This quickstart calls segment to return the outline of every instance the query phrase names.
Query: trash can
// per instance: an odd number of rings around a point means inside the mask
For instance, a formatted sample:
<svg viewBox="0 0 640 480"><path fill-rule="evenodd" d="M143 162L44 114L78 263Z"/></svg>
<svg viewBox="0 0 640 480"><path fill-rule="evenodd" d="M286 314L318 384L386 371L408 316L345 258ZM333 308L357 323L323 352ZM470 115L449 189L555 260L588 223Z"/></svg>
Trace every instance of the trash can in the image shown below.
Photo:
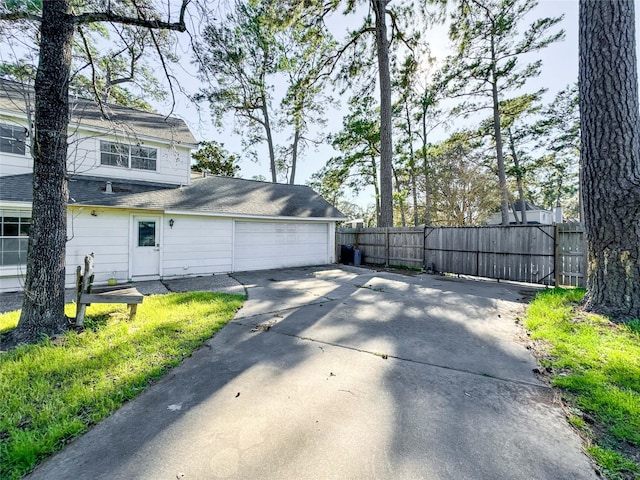
<svg viewBox="0 0 640 480"><path fill-rule="evenodd" d="M354 249L353 256L353 264L356 266L360 266L362 261L362 253L360 249Z"/></svg>
<svg viewBox="0 0 640 480"><path fill-rule="evenodd" d="M354 262L354 249L353 245L341 245L340 254L340 263L345 264L353 264Z"/></svg>

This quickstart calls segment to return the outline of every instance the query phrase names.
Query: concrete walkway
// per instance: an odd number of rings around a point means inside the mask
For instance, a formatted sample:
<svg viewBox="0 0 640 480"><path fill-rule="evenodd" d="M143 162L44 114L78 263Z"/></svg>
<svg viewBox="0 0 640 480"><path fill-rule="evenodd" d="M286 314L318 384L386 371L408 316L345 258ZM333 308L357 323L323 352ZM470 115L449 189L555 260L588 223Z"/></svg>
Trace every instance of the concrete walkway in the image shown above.
<svg viewBox="0 0 640 480"><path fill-rule="evenodd" d="M525 346L514 318L523 310L523 287L423 275L411 277L350 267L322 267L234 274L226 288L247 289L249 298L234 320L201 349L145 392L38 468L29 479L452 479L597 479L553 392L534 376L535 361ZM192 281L210 282L218 276Z"/></svg>

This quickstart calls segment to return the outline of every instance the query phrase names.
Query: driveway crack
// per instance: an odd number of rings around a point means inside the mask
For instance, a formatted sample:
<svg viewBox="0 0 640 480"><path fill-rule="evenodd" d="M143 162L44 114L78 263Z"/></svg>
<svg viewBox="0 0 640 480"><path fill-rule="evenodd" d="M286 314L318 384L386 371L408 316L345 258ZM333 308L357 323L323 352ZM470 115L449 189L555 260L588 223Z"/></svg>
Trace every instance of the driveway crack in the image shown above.
<svg viewBox="0 0 640 480"><path fill-rule="evenodd" d="M277 334L294 338L301 340L335 347L375 356L385 360L390 359L420 365L468 374L507 383L539 388L545 390L553 390L550 386L543 384L531 382L528 381L502 377L482 372L475 371L462 368L453 367L441 364L413 359L405 357L368 350L350 346L316 339L282 331L271 329L267 331Z"/></svg>

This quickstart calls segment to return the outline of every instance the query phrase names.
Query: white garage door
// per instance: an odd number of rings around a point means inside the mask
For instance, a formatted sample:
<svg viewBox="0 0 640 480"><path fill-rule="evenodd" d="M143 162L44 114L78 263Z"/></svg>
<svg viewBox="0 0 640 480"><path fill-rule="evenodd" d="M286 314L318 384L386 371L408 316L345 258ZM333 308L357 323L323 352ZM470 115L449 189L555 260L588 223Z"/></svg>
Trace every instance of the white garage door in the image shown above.
<svg viewBox="0 0 640 480"><path fill-rule="evenodd" d="M243 271L311 265L327 264L328 260L328 225L324 223L280 222L259 222L235 221L234 257L234 271Z"/></svg>

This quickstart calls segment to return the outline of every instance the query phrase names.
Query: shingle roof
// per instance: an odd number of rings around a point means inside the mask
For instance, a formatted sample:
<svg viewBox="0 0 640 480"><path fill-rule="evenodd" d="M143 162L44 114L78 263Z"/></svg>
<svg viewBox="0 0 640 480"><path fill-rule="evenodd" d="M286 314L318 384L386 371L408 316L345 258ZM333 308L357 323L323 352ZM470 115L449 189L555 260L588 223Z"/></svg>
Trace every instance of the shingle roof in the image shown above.
<svg viewBox="0 0 640 480"><path fill-rule="evenodd" d="M69 181L70 200L68 204L168 211L198 212L212 214L264 216L269 217L323 218L344 219L344 215L309 187L301 185L278 184L226 177L211 176L194 181L190 186L178 187L148 183L112 180L113 195L105 193L107 179L94 177L77 177ZM0 201L32 202L32 174L0 177Z"/></svg>
<svg viewBox="0 0 640 480"><path fill-rule="evenodd" d="M176 118L119 106L111 104L103 104L104 113L95 101L74 97L70 97L71 123L95 127L117 135L149 137L180 144L194 145L198 143L183 120ZM29 95L32 103L34 98L33 88L23 84L7 80L0 79L0 110L10 111L20 113L25 113L25 95Z"/></svg>

